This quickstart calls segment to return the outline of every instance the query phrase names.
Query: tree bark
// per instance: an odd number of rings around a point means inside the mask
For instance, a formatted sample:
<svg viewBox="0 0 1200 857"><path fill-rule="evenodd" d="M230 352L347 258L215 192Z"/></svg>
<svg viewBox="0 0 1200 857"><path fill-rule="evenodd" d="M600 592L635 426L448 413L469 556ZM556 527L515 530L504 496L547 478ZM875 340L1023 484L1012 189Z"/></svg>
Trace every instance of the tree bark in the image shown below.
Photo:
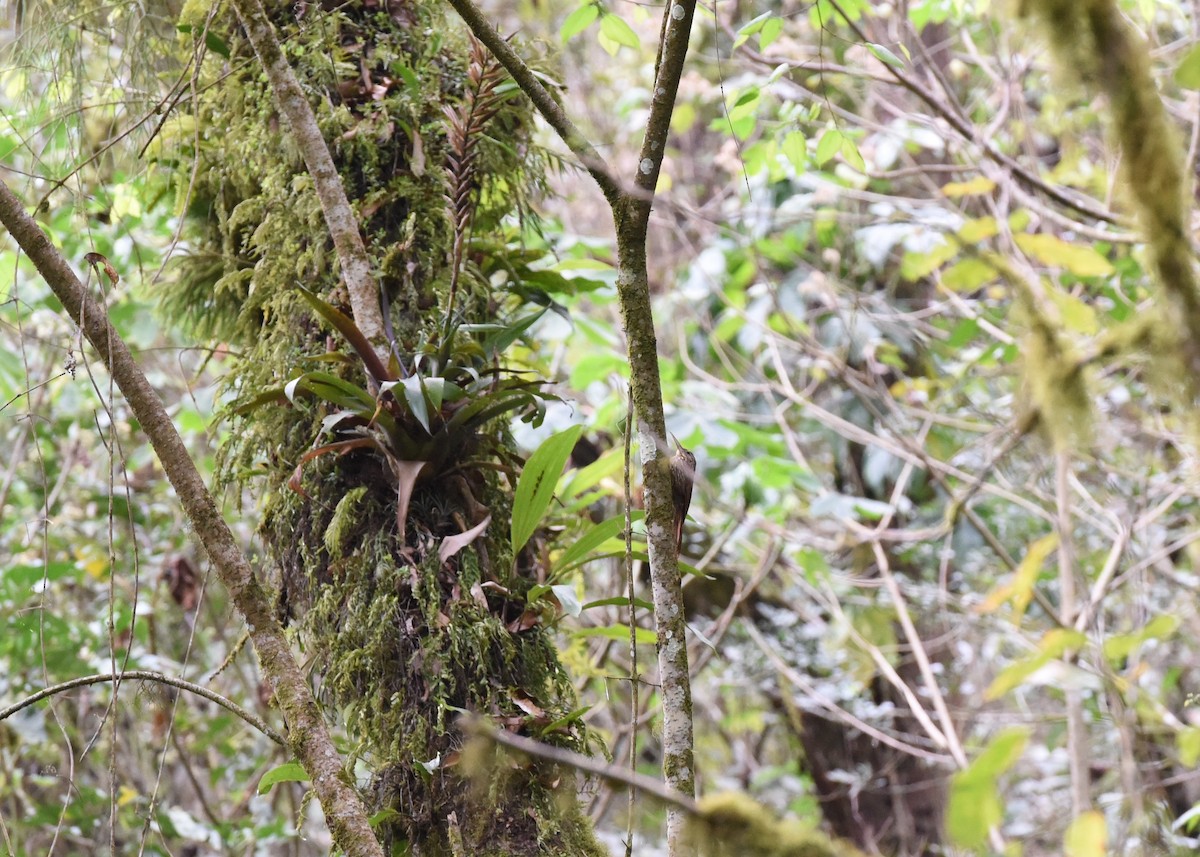
<svg viewBox="0 0 1200 857"><path fill-rule="evenodd" d="M0 220L35 265L66 310L101 357L154 448L188 518L233 601L247 623L264 672L274 687L276 698L288 727L288 742L309 775L313 789L323 809L335 842L350 855L380 857L384 854L369 825L364 804L350 782L307 683L298 666L274 612L272 602L236 542L158 396L107 317L105 309L86 290L69 265L6 185L0 182Z"/></svg>

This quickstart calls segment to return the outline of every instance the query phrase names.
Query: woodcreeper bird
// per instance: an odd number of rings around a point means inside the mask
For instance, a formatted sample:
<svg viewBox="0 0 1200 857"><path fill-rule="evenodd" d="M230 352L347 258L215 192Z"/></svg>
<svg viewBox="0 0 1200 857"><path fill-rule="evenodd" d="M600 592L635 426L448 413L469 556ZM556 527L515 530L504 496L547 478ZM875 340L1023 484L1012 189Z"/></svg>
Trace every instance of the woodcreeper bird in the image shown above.
<svg viewBox="0 0 1200 857"><path fill-rule="evenodd" d="M691 502L696 471L696 459L693 453L681 445L678 440L672 436L678 451L669 461L674 515L674 527L678 553L682 545L684 525Z"/></svg>

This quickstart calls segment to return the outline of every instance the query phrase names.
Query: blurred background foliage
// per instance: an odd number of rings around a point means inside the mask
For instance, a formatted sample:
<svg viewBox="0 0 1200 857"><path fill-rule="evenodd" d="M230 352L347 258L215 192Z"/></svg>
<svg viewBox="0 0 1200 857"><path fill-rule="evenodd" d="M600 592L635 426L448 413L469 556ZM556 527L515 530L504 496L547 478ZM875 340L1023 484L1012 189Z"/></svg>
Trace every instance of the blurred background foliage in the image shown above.
<svg viewBox="0 0 1200 857"><path fill-rule="evenodd" d="M685 538L700 790L736 789L878 854L1193 854L1200 793L1195 419L1154 375L1156 354L1134 347L1100 348L1160 309L1103 122L1107 108L1055 68L1039 31L987 0L790 1L702 7L652 222L652 267L668 428L698 455L700 476ZM110 384L27 262L8 242L0 259L0 430L9 453L0 469L0 707L60 681L122 667L158 670L199 682L270 718L269 691L244 653L216 676L242 632L196 551L155 460ZM18 3L6 8L0 153L5 177L106 302L201 463L209 468L221 435L222 377L236 356L224 343L190 341L157 301L188 263L188 128L172 126L172 106L193 96L194 64L221 69L223 44L195 33L179 3ZM210 703L154 685L92 686L25 709L0 724L0 848L11 854L143 849L146 853L320 853L328 847L298 784L257 792L260 776L286 759L270 742ZM561 397L539 431L513 427L526 450L570 423L586 426L543 549L562 610L561 647L598 740L615 759L657 772L652 647L639 649L640 710L630 711L627 602L616 529L583 566L560 560L582 534L620 513L627 368L613 285L613 242L598 193L545 133L546 160L560 166L533 216L510 223L511 252L550 250L558 260L550 273L491 271L497 283L552 305L507 351L508 364L536 369ZM488 13L557 71L563 103L610 159L632 173L654 65L658 7L555 0L491 5ZM1192 178L1200 139L1200 14L1191 3L1132 0L1119 7L1145 39ZM601 784L585 785L590 812L619 849L628 806ZM255 497L230 497L230 520L255 552ZM648 854L659 837L661 810L639 800L633 827ZM1037 332L1047 326L1080 368L1071 378ZM82 260L99 251L122 275L115 287Z"/></svg>

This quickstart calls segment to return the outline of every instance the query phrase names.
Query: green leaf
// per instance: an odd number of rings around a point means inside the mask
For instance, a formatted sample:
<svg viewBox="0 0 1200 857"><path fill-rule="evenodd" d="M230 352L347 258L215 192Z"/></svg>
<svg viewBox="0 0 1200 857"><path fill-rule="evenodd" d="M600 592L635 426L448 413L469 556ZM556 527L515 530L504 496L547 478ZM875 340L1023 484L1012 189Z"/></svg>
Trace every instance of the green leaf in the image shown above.
<svg viewBox="0 0 1200 857"><path fill-rule="evenodd" d="M303 782L308 780L308 774L300 764L295 762L289 762L276 767L267 772L261 779L256 791L260 795L266 794L276 784L284 782Z"/></svg>
<svg viewBox="0 0 1200 857"><path fill-rule="evenodd" d="M304 287L298 284L298 290L303 298L345 338L359 356L367 370L377 381L395 380L395 376L389 371L375 352L370 343L351 318Z"/></svg>
<svg viewBox="0 0 1200 857"><path fill-rule="evenodd" d="M969 292L977 290L995 279L997 273L993 267L983 260L976 258L968 258L955 263L942 274L942 282L949 288L957 292Z"/></svg>
<svg viewBox="0 0 1200 857"><path fill-rule="evenodd" d="M1114 268L1105 257L1089 246L1070 243L1050 234L1034 234L1022 233L1014 236L1014 241L1021 250L1047 266L1060 267L1077 276L1108 276L1114 272Z"/></svg>
<svg viewBox="0 0 1200 857"><path fill-rule="evenodd" d="M555 562L552 577L558 577L585 561L591 552L624 531L625 520L623 515L608 519L592 526L581 535ZM634 521L640 520L645 514L639 510L631 516Z"/></svg>
<svg viewBox="0 0 1200 857"><path fill-rule="evenodd" d="M636 49L640 47L640 42L636 33L625 21L618 16L607 12L600 20L600 30L603 35L614 43L621 46Z"/></svg>
<svg viewBox="0 0 1200 857"><path fill-rule="evenodd" d="M1200 727L1186 727L1178 732L1175 737L1177 750L1180 757L1180 763L1187 768L1194 768L1200 760Z"/></svg>
<svg viewBox="0 0 1200 857"><path fill-rule="evenodd" d="M927 252L905 252L901 261L900 273L903 278L911 282L928 276L935 270L958 253L959 249L958 243L948 238L944 241Z"/></svg>
<svg viewBox="0 0 1200 857"><path fill-rule="evenodd" d="M1080 632L1064 629L1054 629L1043 636L1036 653L1017 661L999 673L984 693L984 698L989 701L997 699L1019 685L1052 660L1060 657L1068 651L1080 649L1086 642L1086 636Z"/></svg>
<svg viewBox="0 0 1200 857"><path fill-rule="evenodd" d="M904 64L902 60L884 46L874 43L867 43L868 50L878 59L882 62L890 66L897 68L902 68Z"/></svg>
<svg viewBox="0 0 1200 857"><path fill-rule="evenodd" d="M960 239L968 243L977 243L998 234L999 228L995 218L991 216L986 216L980 218L969 220L958 230L957 234Z"/></svg>
<svg viewBox="0 0 1200 857"><path fill-rule="evenodd" d="M967 768L955 774L952 780L946 818L946 829L952 841L965 848L978 848L985 844L989 830L1002 822L1003 812L997 788L997 779L1018 761L1028 741L1029 730L1020 726L1003 730Z"/></svg>
<svg viewBox="0 0 1200 857"><path fill-rule="evenodd" d="M583 609L585 610L597 607L610 606L628 606L630 600L625 596L618 596L609 598L594 600L583 605ZM635 598L633 604L640 609L653 610L655 605L643 599Z"/></svg>
<svg viewBox="0 0 1200 857"><path fill-rule="evenodd" d="M979 176L964 182L951 182L942 186L941 190L944 195L950 198L989 193L996 188L995 182L983 176Z"/></svg>
<svg viewBox="0 0 1200 857"><path fill-rule="evenodd" d="M764 23L760 32L759 37L760 50L766 50L778 37L782 31L783 25L782 19L776 16L773 16Z"/></svg>
<svg viewBox="0 0 1200 857"><path fill-rule="evenodd" d="M1200 89L1200 43L1191 48L1180 63L1174 74L1174 80L1180 86L1186 89Z"/></svg>
<svg viewBox="0 0 1200 857"><path fill-rule="evenodd" d="M1093 810L1082 813L1070 822L1064 836L1064 857L1104 857L1107 853L1107 829L1104 815L1098 811Z"/></svg>
<svg viewBox="0 0 1200 857"><path fill-rule="evenodd" d="M823 166L841 150L844 136L839 129L828 129L823 134L816 148L815 159L818 166Z"/></svg>
<svg viewBox="0 0 1200 857"><path fill-rule="evenodd" d="M560 498L564 500L572 500L584 492L590 490L606 478L622 472L624 463L623 449L618 447L607 451L594 462L576 471L560 491Z"/></svg>
<svg viewBox="0 0 1200 857"><path fill-rule="evenodd" d="M519 478L514 498L511 525L511 542L514 554L520 551L534 532L550 504L558 479L569 456L583 429L583 425L575 425L549 438L530 456Z"/></svg>
<svg viewBox="0 0 1200 857"><path fill-rule="evenodd" d="M570 14L564 21L560 29L560 39L565 43L591 25L600 16L600 8L594 3L590 3L580 7Z"/></svg>
<svg viewBox="0 0 1200 857"><path fill-rule="evenodd" d="M1100 326L1096 312L1092 306L1079 298L1073 295L1056 288L1047 289L1048 296L1058 309L1061 316L1064 327L1069 331L1089 336L1098 333Z"/></svg>
<svg viewBox="0 0 1200 857"><path fill-rule="evenodd" d="M866 168L865 162L853 140L848 137L843 137L839 150L847 164L858 172L866 173Z"/></svg>
<svg viewBox="0 0 1200 857"><path fill-rule="evenodd" d="M205 36L205 44L208 49L227 59L232 55L226 42L219 36L211 31L206 31Z"/></svg>
<svg viewBox="0 0 1200 857"><path fill-rule="evenodd" d="M611 625L578 629L573 632L575 636L584 638L597 637L620 641L628 641L630 636L630 628L626 625ZM657 635L653 630L639 627L636 631L636 642L640 645L654 645L657 641Z"/></svg>
<svg viewBox="0 0 1200 857"><path fill-rule="evenodd" d="M803 134L798 131L791 131L786 134L780 146L781 151L798 174L802 172L807 164L807 143Z"/></svg>

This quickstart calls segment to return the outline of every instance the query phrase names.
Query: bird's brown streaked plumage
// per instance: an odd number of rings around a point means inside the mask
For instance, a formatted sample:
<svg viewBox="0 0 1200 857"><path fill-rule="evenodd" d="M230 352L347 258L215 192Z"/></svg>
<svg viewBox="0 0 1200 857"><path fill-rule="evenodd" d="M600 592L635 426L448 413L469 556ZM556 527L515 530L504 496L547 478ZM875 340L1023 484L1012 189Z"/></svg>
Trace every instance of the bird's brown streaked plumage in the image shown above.
<svg viewBox="0 0 1200 857"><path fill-rule="evenodd" d="M682 446L674 437L677 451L669 462L671 478L672 497L674 513L674 529L678 552L682 545L684 525L691 502L696 471L696 459L693 453Z"/></svg>

